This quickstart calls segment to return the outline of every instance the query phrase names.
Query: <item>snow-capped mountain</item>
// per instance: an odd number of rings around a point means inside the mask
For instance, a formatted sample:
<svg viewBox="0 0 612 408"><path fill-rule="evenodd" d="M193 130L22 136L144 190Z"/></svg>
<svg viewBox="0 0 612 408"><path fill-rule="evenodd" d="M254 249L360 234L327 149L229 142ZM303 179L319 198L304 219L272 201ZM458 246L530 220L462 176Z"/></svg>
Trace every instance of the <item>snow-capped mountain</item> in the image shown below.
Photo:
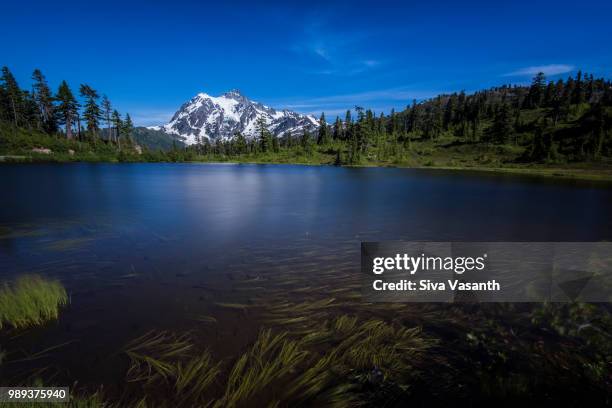
<svg viewBox="0 0 612 408"><path fill-rule="evenodd" d="M305 128L312 132L318 128L318 121L314 116L300 114L289 110L277 110L251 100L244 96L237 90L233 90L216 97L201 92L180 107L169 123L162 126L154 126L149 128L155 130L161 130L176 137L189 146L207 138L212 141L219 139L230 139L238 132L242 133L246 138L253 138L257 136L257 121L261 116L265 119L270 132L277 136L284 135L288 133L294 136L303 133Z"/></svg>

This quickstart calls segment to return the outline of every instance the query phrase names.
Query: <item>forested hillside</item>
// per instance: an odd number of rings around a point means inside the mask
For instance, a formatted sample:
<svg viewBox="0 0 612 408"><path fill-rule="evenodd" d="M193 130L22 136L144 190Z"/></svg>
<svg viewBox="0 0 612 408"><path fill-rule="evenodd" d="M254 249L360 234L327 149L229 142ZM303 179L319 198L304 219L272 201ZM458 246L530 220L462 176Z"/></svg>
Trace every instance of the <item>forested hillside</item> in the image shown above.
<svg viewBox="0 0 612 408"><path fill-rule="evenodd" d="M282 150L299 148L293 156L309 156L321 160L321 155L333 156L334 162L344 164L387 164L436 166L492 166L530 164L567 165L585 163L607 166L612 155L612 141L610 130L612 123L612 88L611 81L578 72L575 77L548 83L542 73L537 75L530 86L517 86L507 85L469 94L464 92L442 95L419 103L415 101L402 112L392 112L387 116L359 107L347 111L344 118L337 117L332 125L326 124L325 115L321 116L318 134L305 133L300 139L282 137L277 142L261 125L259 140L248 143L239 135L231 142L219 142L212 146L206 143L195 147L201 153L218 157L267 156L291 157Z"/></svg>

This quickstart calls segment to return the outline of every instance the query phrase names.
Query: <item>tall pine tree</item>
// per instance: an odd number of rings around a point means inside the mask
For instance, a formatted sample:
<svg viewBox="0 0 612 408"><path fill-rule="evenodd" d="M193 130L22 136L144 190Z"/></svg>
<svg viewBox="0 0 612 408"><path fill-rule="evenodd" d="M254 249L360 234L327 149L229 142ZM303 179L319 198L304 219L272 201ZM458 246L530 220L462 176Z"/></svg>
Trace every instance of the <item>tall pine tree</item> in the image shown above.
<svg viewBox="0 0 612 408"><path fill-rule="evenodd" d="M123 122L119 113L117 110L113 110L111 117L111 121L113 126L113 128L111 131L114 135L115 140L119 146L120 147L121 146L120 139L121 134L123 126Z"/></svg>
<svg viewBox="0 0 612 408"><path fill-rule="evenodd" d="M23 113L23 93L19 87L16 80L7 66L2 67L2 75L0 79L2 82L2 86L8 99L9 103L10 112L15 126L19 126L21 123L21 117Z"/></svg>
<svg viewBox="0 0 612 408"><path fill-rule="evenodd" d="M545 76L543 72L539 72L533 79L527 97L525 101L526 108L531 109L540 107L540 105L544 96L545 86Z"/></svg>
<svg viewBox="0 0 612 408"><path fill-rule="evenodd" d="M80 92L81 96L85 98L85 102L84 106L83 117L87 124L87 129L90 133L92 137L96 138L99 127L99 121L101 117L101 110L97 102L99 96L96 90L95 90L88 85L82 84L80 87Z"/></svg>
<svg viewBox="0 0 612 408"><path fill-rule="evenodd" d="M53 110L53 96L44 76L39 69L35 69L32 76L33 82L33 96L39 111L41 128L48 133L54 133L57 129L56 120Z"/></svg>
<svg viewBox="0 0 612 408"><path fill-rule="evenodd" d="M77 115L79 106L77 101L65 80L64 82L63 80L58 89L55 99L58 104L55 109L58 116L58 122L65 126L66 137L69 139L73 139L72 128Z"/></svg>
<svg viewBox="0 0 612 408"><path fill-rule="evenodd" d="M111 109L112 111L111 103L107 96L103 95L101 104L104 117L107 127L107 133L106 137L107 137L109 141L112 141L111 126Z"/></svg>
<svg viewBox="0 0 612 408"><path fill-rule="evenodd" d="M319 120L319 128L318 133L317 144L322 145L328 145L330 141L330 134L328 126L325 117L324 113L322 113Z"/></svg>

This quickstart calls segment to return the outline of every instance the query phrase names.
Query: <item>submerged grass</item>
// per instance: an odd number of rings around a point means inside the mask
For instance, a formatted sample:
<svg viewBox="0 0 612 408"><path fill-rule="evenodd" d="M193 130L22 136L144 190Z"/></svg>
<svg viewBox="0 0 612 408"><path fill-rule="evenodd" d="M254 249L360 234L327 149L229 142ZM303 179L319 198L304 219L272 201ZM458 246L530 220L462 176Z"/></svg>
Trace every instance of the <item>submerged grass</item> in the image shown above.
<svg viewBox="0 0 612 408"><path fill-rule="evenodd" d="M234 310L246 311L249 307L249 305L236 303L216 302L215 305L221 308L229 309Z"/></svg>
<svg viewBox="0 0 612 408"><path fill-rule="evenodd" d="M435 342L424 337L418 328L409 328L375 319L361 321L355 316L342 315L332 320L325 321L316 328L308 330L305 336L287 331L276 333L269 329L262 330L252 345L229 366L223 362L215 362L207 350L200 350L196 341L187 335L177 335L167 332L150 332L129 343L125 350L131 362L127 375L128 381L143 384L143 388L159 395L157 400L149 394L136 394L133 399L144 406L148 402L157 406L210 406L214 407L281 406L354 406L370 398L362 393L365 388L371 394L373 388L394 386L401 391L408 388L410 379L418 373L417 366L424 358L426 352ZM318 306L327 306L330 302L324 302Z"/></svg>
<svg viewBox="0 0 612 408"><path fill-rule="evenodd" d="M46 279L36 275L24 275L19 277L11 284L5 283L0 290L0 327L9 326L16 328L29 327L42 324L47 321L58 317L59 312L59 308L67 303L68 297L66 291L59 281Z"/></svg>
<svg viewBox="0 0 612 408"><path fill-rule="evenodd" d="M178 336L172 333L151 331L136 339L129 343L124 351L131 360L131 364L127 374L127 380L131 382L145 381L150 383L160 379L169 380L177 377L177 372L178 368L174 362L178 358L185 356L191 350L193 346L190 342L187 335Z"/></svg>
<svg viewBox="0 0 612 408"><path fill-rule="evenodd" d="M177 395L181 401L197 400L200 396L204 395L209 386L213 383L220 371L220 363L214 363L210 354L206 351L200 354L184 363L180 362L177 364L175 388Z"/></svg>
<svg viewBox="0 0 612 408"><path fill-rule="evenodd" d="M212 357L208 351L196 351L195 346L188 334L178 335L165 331L159 332L151 331L129 343L124 350L131 363L126 376L128 381L142 384L146 390L163 390L166 398L170 397L175 406L205 405L203 399L209 386L213 383L220 371L220 363L213 361ZM138 402L128 405L147 406L146 401L148 395L144 395Z"/></svg>
<svg viewBox="0 0 612 408"><path fill-rule="evenodd" d="M44 246L45 249L51 251L67 251L79 248L94 241L94 238L88 237L80 237L78 238L71 238L52 241Z"/></svg>
<svg viewBox="0 0 612 408"><path fill-rule="evenodd" d="M287 339L286 333L275 335L269 330L264 330L260 334L252 348L238 359L231 371L228 379L226 389L223 397L215 402L215 407L229 407L244 406L255 400L264 399L262 395L267 387L279 381L288 374L295 371L298 367L307 357L308 353L300 348L299 342Z"/></svg>

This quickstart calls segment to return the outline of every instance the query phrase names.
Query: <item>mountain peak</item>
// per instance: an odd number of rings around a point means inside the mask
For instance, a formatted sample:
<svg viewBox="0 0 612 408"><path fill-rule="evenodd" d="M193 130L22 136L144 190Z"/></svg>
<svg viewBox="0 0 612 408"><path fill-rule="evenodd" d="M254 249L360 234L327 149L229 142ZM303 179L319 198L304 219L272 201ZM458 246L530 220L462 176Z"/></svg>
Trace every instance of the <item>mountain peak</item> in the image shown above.
<svg viewBox="0 0 612 408"><path fill-rule="evenodd" d="M174 135L179 140L188 145L200 143L207 139L211 141L232 139L238 131L248 138L253 138L257 137L256 122L263 117L268 125L269 131L276 136L287 135L295 136L300 135L306 130L312 131L318 128L318 121L313 117L285 109L275 109L250 100L237 89L233 89L217 97L204 93L200 93L182 106L174 115L169 123L159 128L167 133Z"/></svg>

